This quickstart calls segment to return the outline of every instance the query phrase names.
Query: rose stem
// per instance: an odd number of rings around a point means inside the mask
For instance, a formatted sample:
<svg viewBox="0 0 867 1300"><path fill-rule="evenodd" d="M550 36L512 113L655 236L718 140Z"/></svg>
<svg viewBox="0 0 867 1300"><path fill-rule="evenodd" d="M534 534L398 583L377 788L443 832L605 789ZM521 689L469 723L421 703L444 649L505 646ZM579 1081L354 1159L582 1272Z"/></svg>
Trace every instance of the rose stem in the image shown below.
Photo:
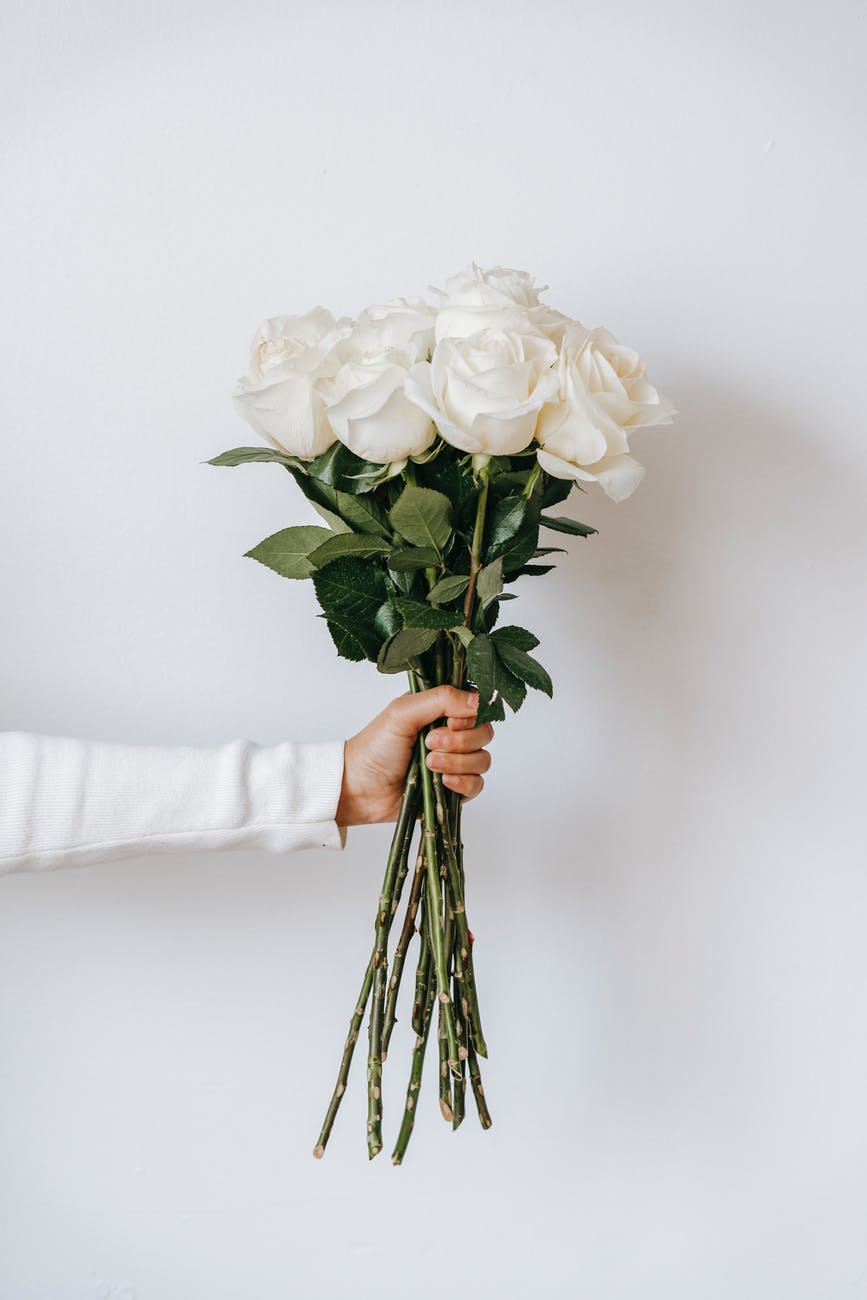
<svg viewBox="0 0 867 1300"><path fill-rule="evenodd" d="M323 1156L341 1100L346 1088L351 1062L373 981L373 957L368 960L367 968L346 1039L335 1088L328 1106L320 1134L313 1153L317 1159Z"/></svg>
<svg viewBox="0 0 867 1300"><path fill-rule="evenodd" d="M491 1128L492 1120L487 1105L484 1093L477 1056L473 1047L470 1042L468 1060L470 1081L478 1112L480 1122L483 1129Z"/></svg>
<svg viewBox="0 0 867 1300"><path fill-rule="evenodd" d="M383 1033L382 1058L385 1062L392 1031L396 1020L396 1003L408 948L415 931L415 923L424 884L426 879L424 870L425 862L424 848L422 843L418 853L404 923L394 951L385 1009Z"/></svg>
<svg viewBox="0 0 867 1300"><path fill-rule="evenodd" d="M462 1008L468 1023L469 1033L478 1054L486 1058L487 1049L481 1025L472 952L461 877L461 871L448 817L445 793L440 774L432 773L432 784L435 797L436 814L444 851L448 883L452 898L457 941L456 954L460 956L462 1000L466 999L467 1006Z"/></svg>
<svg viewBox="0 0 867 1300"><path fill-rule="evenodd" d="M439 1089L439 1101L441 1113L446 1122L451 1123L453 1119L451 1095L451 1083L445 1022L442 1005L440 1003L438 1021ZM453 950L454 916L447 883L444 882L443 892L445 913L443 930L447 972L451 972ZM459 1020L455 1015L455 1028L459 1035ZM457 1053L458 1062L460 1058L460 1042Z"/></svg>
<svg viewBox="0 0 867 1300"><path fill-rule="evenodd" d="M456 1073L458 1069L458 1046L446 967L442 920L442 896L437 855L436 818L434 803L432 772L427 766L425 739L428 728L419 733L418 744L419 767L421 772L423 811L423 830L427 870L427 891L428 921L436 973L437 995L444 1011L450 1066ZM416 674L409 673L412 691L421 690Z"/></svg>
<svg viewBox="0 0 867 1300"><path fill-rule="evenodd" d="M411 1070L407 1093L405 1108L397 1140L392 1156L392 1162L396 1165L401 1165L414 1126L414 1122L426 1046L429 1034L435 991L433 982L431 982L427 994L421 1034L417 1036L412 1057Z"/></svg>
<svg viewBox="0 0 867 1300"><path fill-rule="evenodd" d="M478 573L482 565L481 559L486 509L488 496L489 478L486 469L480 472L481 484L477 504L475 523L471 547L471 563L470 580L466 594L464 607L465 623L467 627L471 627Z"/></svg>
<svg viewBox="0 0 867 1300"><path fill-rule="evenodd" d="M460 1013L455 1015L459 1038L459 1054L461 1077L454 1082L452 1099L453 1121L453 1129L458 1129L465 1116L467 1039L468 1035L466 1000L462 997L463 969L459 952L453 949L453 997L456 1008L460 1008ZM447 817L458 860L463 885L462 846L459 838L461 801L456 792L449 791L447 795ZM449 906L453 909L454 901L449 888L448 893Z"/></svg>
<svg viewBox="0 0 867 1300"><path fill-rule="evenodd" d="M318 1141L312 1153L320 1159L324 1153L342 1097L346 1089L351 1062L373 982L374 966L371 954L364 977L345 1043L335 1088L328 1106ZM401 824L399 815L392 842L392 848L401 842ZM415 769L416 775L415 791L417 799L417 765L414 761L407 776ZM409 840L405 839L400 852L409 852ZM414 809L413 816L409 818L410 826L414 825ZM397 897L393 901L392 911L397 907Z"/></svg>
<svg viewBox="0 0 867 1300"><path fill-rule="evenodd" d="M422 900L421 917L421 939L418 963L416 970L416 981L411 1016L411 1026L417 1035L421 1033L429 983L436 983L432 980L431 963L431 953L426 922L426 907Z"/></svg>
<svg viewBox="0 0 867 1300"><path fill-rule="evenodd" d="M439 1102L440 1110L444 1120L451 1125L453 1118L453 1114L451 1102L451 1088L447 1038L441 1002L439 1008L437 1037L439 1061Z"/></svg>
<svg viewBox="0 0 867 1300"><path fill-rule="evenodd" d="M453 997L456 1010L456 1027L458 1032L460 1077L453 1080L451 1105L453 1129L457 1129L462 1122L465 1114L467 1035L466 999L462 995L463 971L459 952L452 945L452 967ZM446 888L447 906L453 917L453 902L450 889Z"/></svg>
<svg viewBox="0 0 867 1300"><path fill-rule="evenodd" d="M406 872L401 868L409 853L408 828L413 826L417 809L419 770L418 760L414 759L409 767L396 826L388 856L385 874L379 900L375 928L375 944L372 958L373 984L369 1024L367 1141L369 1158L373 1159L382 1148L382 1102L381 1098L383 1022L387 966L387 944L393 913L393 896L396 892L396 881L405 879Z"/></svg>

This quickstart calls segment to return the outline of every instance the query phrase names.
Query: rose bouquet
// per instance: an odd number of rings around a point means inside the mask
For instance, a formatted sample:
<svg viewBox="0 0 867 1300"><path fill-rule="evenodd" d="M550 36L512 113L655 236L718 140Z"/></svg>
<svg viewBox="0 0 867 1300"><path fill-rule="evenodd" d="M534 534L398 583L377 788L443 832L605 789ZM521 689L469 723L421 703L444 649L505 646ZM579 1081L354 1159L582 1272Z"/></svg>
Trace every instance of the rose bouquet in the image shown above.
<svg viewBox="0 0 867 1300"><path fill-rule="evenodd" d="M235 448L208 463L225 466L271 460L287 470L324 523L284 528L247 553L285 578L310 578L339 656L370 661L383 673L407 673L412 692L440 683L475 686L479 693L478 722L498 720L522 707L528 686L552 695L550 676L533 655L538 638L501 616L518 580L549 572L556 547L540 544L540 530L586 538L596 530L551 510L585 483L596 482L617 502L632 493L644 471L629 453L628 436L636 428L671 422L674 408L649 384L641 358L602 328L591 330L542 302L533 280L522 271L472 268L447 280L437 305L401 299L364 310L356 320L336 319L325 309L265 321L254 338L249 372L234 395L239 412L270 446ZM425 736L421 735L406 781L375 916L373 946L353 1012L335 1086L314 1153L321 1158L332 1129L368 1005L367 1146L371 1159L382 1149L382 1070L395 1023L399 990L415 934L419 936L411 1017L414 1036L407 1092L392 1160L401 1163L411 1136L428 1040L437 1037L439 1108L455 1130L464 1118L468 1084L483 1128L491 1125L478 1060L487 1056L467 912L460 800L425 763ZM390 936L403 895L406 907L390 953Z"/></svg>

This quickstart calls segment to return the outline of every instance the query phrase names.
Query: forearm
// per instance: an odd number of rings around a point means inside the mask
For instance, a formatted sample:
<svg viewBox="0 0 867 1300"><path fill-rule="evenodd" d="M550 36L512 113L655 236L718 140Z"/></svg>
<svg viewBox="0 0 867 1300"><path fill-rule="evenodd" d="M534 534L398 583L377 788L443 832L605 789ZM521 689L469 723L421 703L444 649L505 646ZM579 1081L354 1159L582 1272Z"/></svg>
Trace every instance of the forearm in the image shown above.
<svg viewBox="0 0 867 1300"><path fill-rule="evenodd" d="M0 733L0 873L83 865L158 852L259 848L275 852L318 847L341 847L344 837L335 820L343 774L343 742L286 743L264 748L242 739L211 749L120 745L17 733Z"/></svg>

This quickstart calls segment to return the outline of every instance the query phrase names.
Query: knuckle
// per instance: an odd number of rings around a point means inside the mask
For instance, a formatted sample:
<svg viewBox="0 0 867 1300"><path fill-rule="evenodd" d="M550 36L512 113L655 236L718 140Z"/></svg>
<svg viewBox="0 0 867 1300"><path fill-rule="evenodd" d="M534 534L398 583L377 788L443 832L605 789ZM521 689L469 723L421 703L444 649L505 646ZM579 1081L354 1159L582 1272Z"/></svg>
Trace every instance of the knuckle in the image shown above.
<svg viewBox="0 0 867 1300"><path fill-rule="evenodd" d="M406 693L389 701L384 710L385 715L392 719L400 718L404 710L406 701L411 697Z"/></svg>

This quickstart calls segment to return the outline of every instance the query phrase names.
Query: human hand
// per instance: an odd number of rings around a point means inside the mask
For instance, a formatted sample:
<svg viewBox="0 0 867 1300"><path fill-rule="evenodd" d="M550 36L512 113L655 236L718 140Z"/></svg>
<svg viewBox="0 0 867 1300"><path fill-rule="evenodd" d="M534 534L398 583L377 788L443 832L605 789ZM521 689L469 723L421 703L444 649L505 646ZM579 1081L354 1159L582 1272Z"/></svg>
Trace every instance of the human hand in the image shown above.
<svg viewBox="0 0 867 1300"><path fill-rule="evenodd" d="M479 695L446 685L396 698L360 732L345 744L343 784L336 816L339 825L346 826L396 821L407 772L420 729L445 717L445 724L431 728L426 739L428 768L441 774L444 785L469 800L480 793L484 784L482 774L490 768L491 759L485 748L493 736L492 724L474 725Z"/></svg>

